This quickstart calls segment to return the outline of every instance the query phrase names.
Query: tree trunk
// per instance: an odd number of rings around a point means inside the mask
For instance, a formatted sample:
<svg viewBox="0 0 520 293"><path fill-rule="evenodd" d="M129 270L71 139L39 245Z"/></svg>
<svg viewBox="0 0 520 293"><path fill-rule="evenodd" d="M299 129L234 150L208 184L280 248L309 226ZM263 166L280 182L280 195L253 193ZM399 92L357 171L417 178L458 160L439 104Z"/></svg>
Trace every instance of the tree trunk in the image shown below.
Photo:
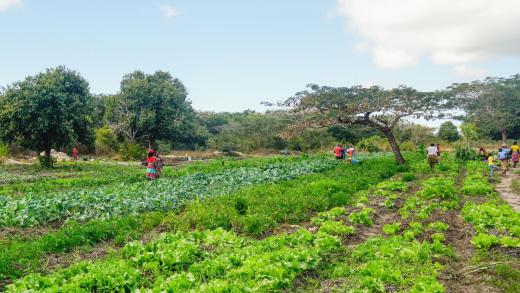
<svg viewBox="0 0 520 293"><path fill-rule="evenodd" d="M149 140L149 149L154 149L155 144L155 140L151 138Z"/></svg>
<svg viewBox="0 0 520 293"><path fill-rule="evenodd" d="M51 149L45 149L44 154L44 155L47 159L50 158L51 154Z"/></svg>
<svg viewBox="0 0 520 293"><path fill-rule="evenodd" d="M502 140L503 143L507 143L507 130L505 129L501 129L500 132L501 132Z"/></svg>
<svg viewBox="0 0 520 293"><path fill-rule="evenodd" d="M389 128L383 128L382 131L388 140L389 143L394 154L397 164L401 165L405 163L405 161L402 155L398 145L391 129Z"/></svg>

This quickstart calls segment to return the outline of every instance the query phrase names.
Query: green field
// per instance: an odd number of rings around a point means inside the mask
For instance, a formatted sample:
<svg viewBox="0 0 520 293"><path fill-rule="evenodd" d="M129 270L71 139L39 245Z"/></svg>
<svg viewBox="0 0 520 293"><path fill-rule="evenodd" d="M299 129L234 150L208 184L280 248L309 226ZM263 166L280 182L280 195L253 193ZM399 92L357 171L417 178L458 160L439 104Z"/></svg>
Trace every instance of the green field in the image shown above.
<svg viewBox="0 0 520 293"><path fill-rule="evenodd" d="M379 154L365 157L360 165L346 164L325 156L274 157L239 160L214 160L175 168L167 167L159 181L145 181L142 166L101 162L64 163L50 170L29 166L1 166L0 205L0 285L7 292L42 291L53 292L129 292L139 289L143 292L336 292L457 292L464 289L518 292L520 233L520 216L499 199L484 174L488 166L479 162L458 162L450 155L444 154L440 163L432 172L421 154L407 152L407 164L398 167L390 154Z"/></svg>

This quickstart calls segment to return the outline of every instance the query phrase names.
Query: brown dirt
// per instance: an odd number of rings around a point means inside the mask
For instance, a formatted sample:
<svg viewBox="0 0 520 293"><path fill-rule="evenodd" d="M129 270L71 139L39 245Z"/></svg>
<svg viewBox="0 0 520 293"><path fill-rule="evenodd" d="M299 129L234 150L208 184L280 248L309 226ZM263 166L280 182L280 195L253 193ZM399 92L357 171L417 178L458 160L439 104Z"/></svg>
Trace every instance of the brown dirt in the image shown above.
<svg viewBox="0 0 520 293"><path fill-rule="evenodd" d="M501 292L489 284L487 276L480 273L472 273L468 270L472 265L471 261L474 253L473 245L470 242L475 232L471 224L467 223L462 217L461 213L461 209L467 201L480 201L480 197L469 197L460 195L460 202L457 209L446 212L436 213L429 218L433 221L441 221L449 224L449 229L445 232L446 242L452 247L455 254L455 258L450 260L445 264L446 268L438 278L445 286L447 292L475 293L476 292ZM460 188L466 175L466 172L460 172L456 182L457 188Z"/></svg>
<svg viewBox="0 0 520 293"><path fill-rule="evenodd" d="M501 182L494 187L499 194L501 198L509 204L515 211L520 212L520 195L515 194L515 193L512 189L512 182L520 180L520 175L515 172L511 171L506 177L502 177Z"/></svg>
<svg viewBox="0 0 520 293"><path fill-rule="evenodd" d="M31 240L29 239L39 238L55 230L55 227L43 227L27 228L7 227L3 227L0 231L0 241L4 240L8 241L8 239Z"/></svg>
<svg viewBox="0 0 520 293"><path fill-rule="evenodd" d="M71 265L80 261L87 260L97 260L106 257L110 251L118 249L118 247L114 245L113 240L112 241L99 243L94 246L90 248L78 248L72 252L55 254L50 254L42 259L43 269L45 273L49 273L59 269L65 268Z"/></svg>

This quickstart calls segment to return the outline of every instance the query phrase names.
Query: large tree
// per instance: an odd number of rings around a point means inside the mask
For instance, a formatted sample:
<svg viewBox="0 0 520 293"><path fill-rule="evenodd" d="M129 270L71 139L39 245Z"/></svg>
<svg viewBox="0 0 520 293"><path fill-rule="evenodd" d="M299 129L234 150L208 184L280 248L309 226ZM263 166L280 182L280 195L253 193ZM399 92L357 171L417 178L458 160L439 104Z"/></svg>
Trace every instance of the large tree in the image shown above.
<svg viewBox="0 0 520 293"><path fill-rule="evenodd" d="M395 138L393 130L402 118L409 117L420 118L432 118L441 103L436 94L420 92L412 88L403 86L390 90L386 90L377 86L366 88L361 86L343 87L330 87L311 84L307 90L297 93L282 104L291 108L299 118L289 129L289 135L293 132L307 128L324 127L335 125L365 125L379 130L388 140L398 164L402 164L405 162Z"/></svg>
<svg viewBox="0 0 520 293"><path fill-rule="evenodd" d="M146 74L140 71L135 72L125 75L121 83L120 93L107 101L107 118L117 131L125 137L130 143L147 142L152 148L157 140L180 141L193 134L194 129L193 125L195 117L195 113L187 99L187 91L181 81L171 76L169 72L158 71L153 74Z"/></svg>
<svg viewBox="0 0 520 293"><path fill-rule="evenodd" d="M508 132L516 127L520 124L520 75L516 75L509 78L487 78L482 81L477 81L470 83L455 84L448 88L447 93L455 105L463 110L466 114L460 118L467 122L472 122L480 129L488 133L496 131L500 133L503 141L506 141Z"/></svg>
<svg viewBox="0 0 520 293"><path fill-rule="evenodd" d="M0 140L10 142L16 141L25 147L37 151L44 151L48 162L50 162L50 153L52 148L57 149L79 143L91 145L94 139L93 130L94 108L92 98L87 81L76 72L61 66L27 78L8 86L0 96Z"/></svg>

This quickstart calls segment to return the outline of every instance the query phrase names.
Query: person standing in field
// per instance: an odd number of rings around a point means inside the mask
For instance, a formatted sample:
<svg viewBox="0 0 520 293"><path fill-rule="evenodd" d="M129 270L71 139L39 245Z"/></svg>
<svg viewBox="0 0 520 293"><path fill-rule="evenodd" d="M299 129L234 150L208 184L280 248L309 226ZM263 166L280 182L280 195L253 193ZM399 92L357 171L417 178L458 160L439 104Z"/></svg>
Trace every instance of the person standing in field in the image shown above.
<svg viewBox="0 0 520 293"><path fill-rule="evenodd" d="M72 154L73 152L73 158L76 163L78 160L79 152L77 146L74 146L73 149Z"/></svg>
<svg viewBox="0 0 520 293"><path fill-rule="evenodd" d="M495 165L494 160L494 158L492 154L490 154L487 159L488 161L488 165L490 169L490 177L492 177L494 172L494 171L500 169Z"/></svg>
<svg viewBox="0 0 520 293"><path fill-rule="evenodd" d="M148 153L148 157L146 162L147 164L146 176L148 179L149 180L153 180L157 179L157 174L158 176L157 169L157 161L155 155L155 151L152 149L150 149Z"/></svg>
<svg viewBox="0 0 520 293"><path fill-rule="evenodd" d="M499 151L498 155L501 162L502 176L505 177L507 176L507 173L509 165L509 149L507 148L500 148Z"/></svg>
<svg viewBox="0 0 520 293"><path fill-rule="evenodd" d="M431 169L434 169L435 166L438 162L438 150L436 146L432 143L427 149L428 162L430 166Z"/></svg>
<svg viewBox="0 0 520 293"><path fill-rule="evenodd" d="M511 155L514 169L515 168L517 168L517 165L519 161L520 153L520 147L518 146L516 140L513 144L513 145L511 148Z"/></svg>
<svg viewBox="0 0 520 293"><path fill-rule="evenodd" d="M338 143L334 149L333 148L333 152L335 156L335 157L337 160L341 160L342 159L342 155L343 149Z"/></svg>

